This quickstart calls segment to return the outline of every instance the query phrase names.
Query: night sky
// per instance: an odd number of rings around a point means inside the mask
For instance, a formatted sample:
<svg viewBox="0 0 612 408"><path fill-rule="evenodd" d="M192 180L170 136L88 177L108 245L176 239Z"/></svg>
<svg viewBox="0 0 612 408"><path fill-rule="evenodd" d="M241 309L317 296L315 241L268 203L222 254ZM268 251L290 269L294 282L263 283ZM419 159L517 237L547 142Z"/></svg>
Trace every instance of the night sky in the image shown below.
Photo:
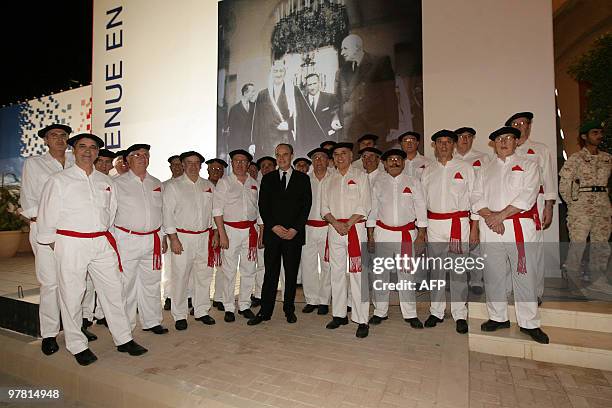
<svg viewBox="0 0 612 408"><path fill-rule="evenodd" d="M64 0L42 1L21 0L12 2L3 2L1 9L2 59L2 71L0 87L0 106L38 97L91 83L92 43L92 14L93 4L92 0Z"/></svg>

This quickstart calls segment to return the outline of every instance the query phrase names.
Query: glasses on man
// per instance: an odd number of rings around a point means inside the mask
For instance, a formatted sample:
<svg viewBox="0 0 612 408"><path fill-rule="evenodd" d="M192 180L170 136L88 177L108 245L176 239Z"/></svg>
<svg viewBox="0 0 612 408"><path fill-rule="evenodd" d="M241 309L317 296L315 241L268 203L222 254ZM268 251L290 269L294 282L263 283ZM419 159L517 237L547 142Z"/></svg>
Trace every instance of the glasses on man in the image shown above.
<svg viewBox="0 0 612 408"><path fill-rule="evenodd" d="M233 160L233 163L238 164L245 164L245 165L251 162L248 160Z"/></svg>
<svg viewBox="0 0 612 408"><path fill-rule="evenodd" d="M130 153L129 157L140 158L149 158L150 156L150 154L148 153L143 153L133 152L135 153Z"/></svg>
<svg viewBox="0 0 612 408"><path fill-rule="evenodd" d="M507 135L503 136L500 136L496 138L495 139L495 143L509 142L516 138L512 135Z"/></svg>
<svg viewBox="0 0 612 408"><path fill-rule="evenodd" d="M513 127L521 126L529 124L529 121L523 120L519 121L513 121L511 124L512 128Z"/></svg>

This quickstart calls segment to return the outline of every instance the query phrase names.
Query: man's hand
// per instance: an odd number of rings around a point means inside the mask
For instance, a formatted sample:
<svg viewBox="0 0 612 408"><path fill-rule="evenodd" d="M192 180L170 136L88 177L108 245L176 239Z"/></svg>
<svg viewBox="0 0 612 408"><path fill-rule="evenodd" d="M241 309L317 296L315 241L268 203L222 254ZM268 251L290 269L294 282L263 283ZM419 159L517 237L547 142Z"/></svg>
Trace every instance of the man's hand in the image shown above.
<svg viewBox="0 0 612 408"><path fill-rule="evenodd" d="M496 225L490 228L493 231L499 234L499 235L503 235L505 231L505 228L503 223Z"/></svg>
<svg viewBox="0 0 612 408"><path fill-rule="evenodd" d="M178 255L182 254L183 250L182 244L178 238L179 237L176 234L170 235L170 246L172 253Z"/></svg>
<svg viewBox="0 0 612 408"><path fill-rule="evenodd" d="M260 224L259 226L258 224L258 236L257 247L258 249L262 249L264 248L263 239L263 232L264 226Z"/></svg>
<svg viewBox="0 0 612 408"><path fill-rule="evenodd" d="M162 240L162 254L165 254L167 252L168 248L167 236L165 235Z"/></svg>
<svg viewBox="0 0 612 408"><path fill-rule="evenodd" d="M250 154L254 156L255 154L256 146L254 144L250 144L252 145L249 145L248 150Z"/></svg>
<svg viewBox="0 0 612 408"><path fill-rule="evenodd" d="M287 131L289 130L289 126L287 122L285 121L283 121L277 126L277 130L282 131Z"/></svg>
<svg viewBox="0 0 612 408"><path fill-rule="evenodd" d="M485 216L485 222L489 228L493 229L493 227L502 224L505 218L503 216L500 212L490 212L492 213L487 216Z"/></svg>
<svg viewBox="0 0 612 408"><path fill-rule="evenodd" d="M221 232L219 232L219 246L223 249L228 249L229 247L229 240L227 235L225 231Z"/></svg>
<svg viewBox="0 0 612 408"><path fill-rule="evenodd" d="M423 228L419 228L419 231L417 236L414 242L413 249L414 247L414 252L413 256L417 256L422 254L425 251L427 238L426 230Z"/></svg>
<svg viewBox="0 0 612 408"><path fill-rule="evenodd" d="M219 235L218 230L213 230L212 247L214 248L218 248L219 246Z"/></svg>
<svg viewBox="0 0 612 408"><path fill-rule="evenodd" d="M546 229L551 225L553 217L553 208L554 202L552 201L546 201L545 206L543 211L542 224L542 229Z"/></svg>
<svg viewBox="0 0 612 408"><path fill-rule="evenodd" d="M287 235L289 231L284 227L280 225L275 225L272 229L273 232L282 239L288 239L287 236Z"/></svg>
<svg viewBox="0 0 612 408"><path fill-rule="evenodd" d="M339 120L338 119L334 119L331 123L331 128L336 131L342 129L342 126Z"/></svg>
<svg viewBox="0 0 612 408"><path fill-rule="evenodd" d="M348 234L349 227L347 224L347 223L336 221L332 224L332 225L339 235L344 236Z"/></svg>
<svg viewBox="0 0 612 408"><path fill-rule="evenodd" d="M297 230L293 229L294 228L289 228L287 231L286 235L284 239L288 240L292 240L297 234Z"/></svg>
<svg viewBox="0 0 612 408"><path fill-rule="evenodd" d="M473 250L479 243L480 242L479 237L479 230L478 221L473 221L471 225L469 239L469 244L470 250Z"/></svg>
<svg viewBox="0 0 612 408"><path fill-rule="evenodd" d="M376 245L375 241L373 237L368 236L367 247L368 251L370 254L374 254Z"/></svg>

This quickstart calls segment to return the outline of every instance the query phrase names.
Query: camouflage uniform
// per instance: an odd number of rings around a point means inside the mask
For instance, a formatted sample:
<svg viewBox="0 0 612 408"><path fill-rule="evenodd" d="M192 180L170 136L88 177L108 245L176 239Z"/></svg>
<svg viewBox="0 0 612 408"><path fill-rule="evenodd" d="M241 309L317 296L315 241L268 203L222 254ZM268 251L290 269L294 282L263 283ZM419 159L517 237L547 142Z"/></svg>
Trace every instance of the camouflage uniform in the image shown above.
<svg viewBox="0 0 612 408"><path fill-rule="evenodd" d="M587 148L583 149L569 157L560 172L560 180L559 191L568 206L568 215L567 224L571 243L565 265L568 271L575 272L579 270L587 238L590 234L591 244L590 271L604 271L607 266L609 251L608 241L611 230L610 218L612 214L612 210L607 189L595 188L602 191L590 191L592 186L607 186L612 166L612 155L605 152L599 151L597 155L591 155Z"/></svg>

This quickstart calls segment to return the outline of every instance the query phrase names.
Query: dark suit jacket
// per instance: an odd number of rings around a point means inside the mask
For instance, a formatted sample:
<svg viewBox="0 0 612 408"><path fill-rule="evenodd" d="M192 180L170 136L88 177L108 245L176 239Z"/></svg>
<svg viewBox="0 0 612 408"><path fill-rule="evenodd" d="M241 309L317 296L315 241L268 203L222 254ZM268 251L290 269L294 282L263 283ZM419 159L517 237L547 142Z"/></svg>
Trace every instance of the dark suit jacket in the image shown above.
<svg viewBox="0 0 612 408"><path fill-rule="evenodd" d="M275 109L269 95L267 87L260 91L255 104L255 108L253 130L253 140L256 146L256 156L273 155L276 145L280 143L289 143L293 144L293 138L291 131L294 127L294 119L290 114L284 84L282 90L278 98L277 104L280 112L284 120L288 122L290 131L281 131L276 128L281 123L281 119ZM295 98L299 100L299 89L294 87Z"/></svg>
<svg viewBox="0 0 612 408"><path fill-rule="evenodd" d="M309 94L304 95L304 99L302 104L297 105L304 108L299 111L298 117L297 134L298 144L303 150L302 154L309 151L318 146L323 140L338 140L335 134L330 136L328 132L331 130L331 123L338 111L338 103L335 95L325 92L320 92L318 101L314 113L309 103Z"/></svg>
<svg viewBox="0 0 612 408"><path fill-rule="evenodd" d="M286 190L282 192L279 170L272 171L264 176L261 180L259 198L259 207L260 215L264 223L264 233L263 237L264 245L271 240L281 240L271 229L276 225L281 225L287 228L294 228L297 232L296 236L291 240L301 245L305 244L305 226L310 210L312 202L310 179L307 175L297 171L294 169L291 176Z"/></svg>
<svg viewBox="0 0 612 408"><path fill-rule="evenodd" d="M239 102L230 108L228 118L229 134L227 144L228 142L228 152L237 149L244 149L246 150L251 143L251 136L253 121L254 107L254 103L249 103L249 111L247 112L243 107L241 102Z"/></svg>

